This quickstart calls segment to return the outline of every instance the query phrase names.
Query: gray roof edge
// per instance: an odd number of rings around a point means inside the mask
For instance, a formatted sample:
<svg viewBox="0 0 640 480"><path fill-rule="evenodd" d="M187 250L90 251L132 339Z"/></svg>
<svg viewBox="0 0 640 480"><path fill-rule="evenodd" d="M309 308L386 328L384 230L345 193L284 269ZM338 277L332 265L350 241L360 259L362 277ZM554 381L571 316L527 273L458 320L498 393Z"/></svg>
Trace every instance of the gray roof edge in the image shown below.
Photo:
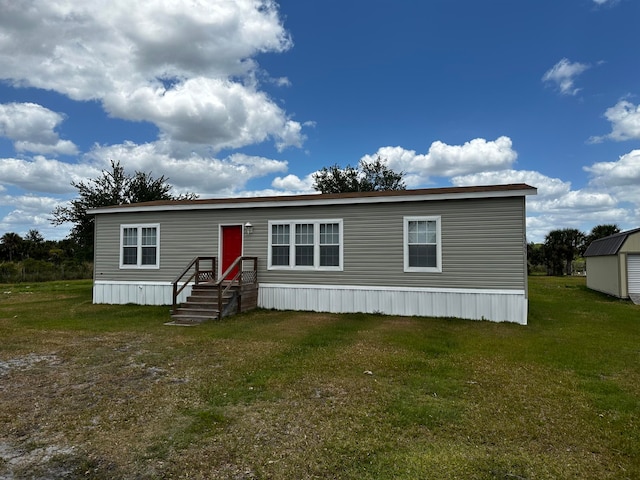
<svg viewBox="0 0 640 480"><path fill-rule="evenodd" d="M311 204L326 205L361 203L377 203L474 198L482 198L536 195L537 189L526 184L507 184L502 185L470 186L375 192L355 192L340 194L311 194L286 196L221 198L171 201L159 201L94 208L87 210L88 214L97 214L146 211L146 212L176 210L219 209L298 206L307 206Z"/></svg>

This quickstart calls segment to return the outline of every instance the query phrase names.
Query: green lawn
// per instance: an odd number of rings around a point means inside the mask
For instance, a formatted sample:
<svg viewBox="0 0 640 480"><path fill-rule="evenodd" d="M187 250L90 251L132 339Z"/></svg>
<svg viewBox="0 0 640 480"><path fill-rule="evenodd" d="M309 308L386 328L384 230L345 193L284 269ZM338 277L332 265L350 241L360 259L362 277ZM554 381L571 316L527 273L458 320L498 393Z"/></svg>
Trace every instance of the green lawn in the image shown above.
<svg viewBox="0 0 640 480"><path fill-rule="evenodd" d="M0 285L0 478L29 478L352 479L640 479L640 307L587 290L582 278L530 277L529 325L357 314L340 315L293 312L256 311L195 327L167 327L168 307L92 305L90 282L60 282L25 285Z"/></svg>

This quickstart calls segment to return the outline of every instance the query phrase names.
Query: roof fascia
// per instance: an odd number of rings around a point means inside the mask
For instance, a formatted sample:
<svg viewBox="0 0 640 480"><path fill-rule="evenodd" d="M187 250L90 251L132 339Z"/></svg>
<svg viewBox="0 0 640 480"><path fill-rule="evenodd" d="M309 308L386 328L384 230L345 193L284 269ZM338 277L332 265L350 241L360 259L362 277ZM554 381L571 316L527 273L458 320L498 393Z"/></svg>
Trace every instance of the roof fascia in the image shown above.
<svg viewBox="0 0 640 480"><path fill-rule="evenodd" d="M209 203L191 204L190 203L165 205L118 206L94 209L88 209L87 214L94 214L173 211L200 210L219 210L253 208L281 208L317 205L321 206L332 205L342 205L392 203L430 201L516 197L538 194L534 187L515 190L497 190L466 192L402 195L356 197L327 199L318 194L318 198L308 198L288 201L287 196L282 196L280 200L273 200L261 202L244 202L240 199L236 202Z"/></svg>

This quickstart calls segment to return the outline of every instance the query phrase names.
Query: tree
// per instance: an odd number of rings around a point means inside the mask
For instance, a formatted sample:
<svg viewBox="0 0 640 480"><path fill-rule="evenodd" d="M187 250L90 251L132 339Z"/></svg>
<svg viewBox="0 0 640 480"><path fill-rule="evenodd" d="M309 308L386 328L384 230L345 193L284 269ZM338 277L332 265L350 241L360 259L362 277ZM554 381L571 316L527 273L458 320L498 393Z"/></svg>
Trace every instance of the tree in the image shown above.
<svg viewBox="0 0 640 480"><path fill-rule="evenodd" d="M25 238L26 241L29 241L38 244L44 242L44 238L40 232L38 230L34 229L30 229L27 234Z"/></svg>
<svg viewBox="0 0 640 480"><path fill-rule="evenodd" d="M550 231L545 238L544 249L544 255L549 274L554 275L572 275L572 261L581 253L584 246L585 238L585 234L576 229L564 229Z"/></svg>
<svg viewBox="0 0 640 480"><path fill-rule="evenodd" d="M313 188L322 193L337 193L394 190L405 190L406 186L403 180L404 172L394 172L379 155L375 160L368 162L361 160L356 168L348 165L343 169L336 164L329 167L324 167L312 176L314 180Z"/></svg>
<svg viewBox="0 0 640 480"><path fill-rule="evenodd" d="M620 228L614 224L602 224L594 227L591 231L586 237L585 244L585 248L589 245L594 241L620 232Z"/></svg>
<svg viewBox="0 0 640 480"><path fill-rule="evenodd" d="M528 271L530 275L536 267L544 267L545 263L544 252L544 244L537 244L533 242L529 242L527 246Z"/></svg>
<svg viewBox="0 0 640 480"><path fill-rule="evenodd" d="M73 223L69 238L77 244L79 250L75 254L89 261L93 257L94 225L93 216L87 214L88 210L94 208L158 200L176 200L197 198L195 194L189 193L184 195L174 196L170 194L171 187L164 176L153 178L150 173L136 172L133 176L127 175L120 163L111 160L111 171L103 170L100 176L87 182L74 182L70 184L78 190L78 197L70 202L68 206L58 206L52 213L51 222L55 225L66 223Z"/></svg>
<svg viewBox="0 0 640 480"><path fill-rule="evenodd" d="M39 231L35 229L30 229L27 234L24 238L24 242L25 246L24 250L28 258L33 258L42 259L43 254L46 249L45 244L45 239Z"/></svg>
<svg viewBox="0 0 640 480"><path fill-rule="evenodd" d="M8 259L9 263L13 261L15 256L19 255L22 253L24 245L24 241L20 235L12 232L8 232L3 235L0 240L3 252L3 256Z"/></svg>

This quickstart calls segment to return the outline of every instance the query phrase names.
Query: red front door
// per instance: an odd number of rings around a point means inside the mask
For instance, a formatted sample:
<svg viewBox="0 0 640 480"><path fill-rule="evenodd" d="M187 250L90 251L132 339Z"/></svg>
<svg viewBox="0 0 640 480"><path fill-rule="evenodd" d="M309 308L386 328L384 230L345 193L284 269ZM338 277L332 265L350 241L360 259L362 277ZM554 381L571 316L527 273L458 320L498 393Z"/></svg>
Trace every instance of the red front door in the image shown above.
<svg viewBox="0 0 640 480"><path fill-rule="evenodd" d="M222 251L221 256L222 260L221 273L224 273L237 258L242 255L242 225L235 225L233 226L222 226ZM231 279L237 272L237 268L230 275Z"/></svg>

